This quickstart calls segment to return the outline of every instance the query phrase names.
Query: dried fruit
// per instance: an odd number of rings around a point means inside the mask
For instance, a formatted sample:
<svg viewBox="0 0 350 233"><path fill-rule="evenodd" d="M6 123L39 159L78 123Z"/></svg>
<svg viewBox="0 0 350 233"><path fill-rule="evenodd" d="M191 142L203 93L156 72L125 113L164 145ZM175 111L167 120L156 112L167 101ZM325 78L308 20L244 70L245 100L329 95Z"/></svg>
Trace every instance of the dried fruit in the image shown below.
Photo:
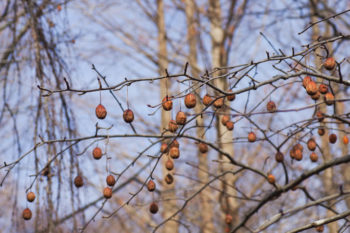
<svg viewBox="0 0 350 233"><path fill-rule="evenodd" d="M177 121L171 120L170 119L168 126L168 130L173 133L175 133L177 131L178 127L177 123L175 122Z"/></svg>
<svg viewBox="0 0 350 233"><path fill-rule="evenodd" d="M349 142L349 139L346 134L345 136L344 134L343 138L343 142L346 146Z"/></svg>
<svg viewBox="0 0 350 233"><path fill-rule="evenodd" d="M323 128L318 128L318 132L319 136L323 136L325 133L325 129Z"/></svg>
<svg viewBox="0 0 350 233"><path fill-rule="evenodd" d="M99 147L95 147L92 153L93 154L93 158L97 160L99 160L102 156L102 151Z"/></svg>
<svg viewBox="0 0 350 233"><path fill-rule="evenodd" d="M250 132L248 135L248 141L251 142L251 143L256 141L256 136L254 132Z"/></svg>
<svg viewBox="0 0 350 233"><path fill-rule="evenodd" d="M106 117L107 113L106 109L105 108L102 104L100 104L96 107L95 112L98 119L104 119Z"/></svg>
<svg viewBox="0 0 350 233"><path fill-rule="evenodd" d="M147 182L147 187L148 191L153 192L155 190L156 186L155 182L153 180L149 180L148 184Z"/></svg>
<svg viewBox="0 0 350 233"><path fill-rule="evenodd" d="M27 195L27 199L29 202L33 202L34 201L36 197L34 193L32 192L28 192Z"/></svg>
<svg viewBox="0 0 350 233"><path fill-rule="evenodd" d="M162 102L162 106L165 111L170 111L172 109L173 103L170 97L167 96L163 98Z"/></svg>
<svg viewBox="0 0 350 233"><path fill-rule="evenodd" d="M315 140L312 138L310 138L307 143L307 146L310 151L314 151L315 150L317 145Z"/></svg>
<svg viewBox="0 0 350 233"><path fill-rule="evenodd" d="M172 147L169 152L169 154L171 158L175 159L179 158L180 153L179 148L175 147Z"/></svg>
<svg viewBox="0 0 350 233"><path fill-rule="evenodd" d="M168 184L172 184L174 180L173 176L169 173L165 176L165 182Z"/></svg>
<svg viewBox="0 0 350 233"><path fill-rule="evenodd" d="M326 104L326 105L330 105L334 104L334 96L331 92L327 92L324 96L324 100Z"/></svg>
<svg viewBox="0 0 350 233"><path fill-rule="evenodd" d="M170 159L168 159L165 165L167 170L171 171L172 169L173 171L174 165L174 164L172 160Z"/></svg>
<svg viewBox="0 0 350 233"><path fill-rule="evenodd" d="M321 226L317 226L316 229L317 232L323 232L324 231L324 227L322 224Z"/></svg>
<svg viewBox="0 0 350 233"><path fill-rule="evenodd" d="M313 95L317 93L318 90L317 85L314 81L311 81L307 84L306 89L306 90L309 95Z"/></svg>
<svg viewBox="0 0 350 233"><path fill-rule="evenodd" d="M234 101L235 99L235 94L230 94L226 96L227 100L230 101ZM231 93L232 93L232 90L227 91Z"/></svg>
<svg viewBox="0 0 350 233"><path fill-rule="evenodd" d="M229 120L230 122L230 116L228 115L223 115L221 119L221 121L222 125L226 126L226 124Z"/></svg>
<svg viewBox="0 0 350 233"><path fill-rule="evenodd" d="M79 175L75 177L74 182L75 186L78 188L82 187L84 183L83 180L83 178Z"/></svg>
<svg viewBox="0 0 350 233"><path fill-rule="evenodd" d="M306 76L303 80L303 87L306 88L307 84L311 81L312 81L311 77L310 76Z"/></svg>
<svg viewBox="0 0 350 233"><path fill-rule="evenodd" d="M180 111L179 111L176 116L176 123L179 125L185 125L185 124L187 120L186 114L184 112Z"/></svg>
<svg viewBox="0 0 350 233"><path fill-rule="evenodd" d="M116 182L115 177L112 175L108 175L106 178L106 182L108 186L114 186Z"/></svg>
<svg viewBox="0 0 350 233"><path fill-rule="evenodd" d="M221 108L224 104L224 97L219 97L221 98L216 99L213 104L215 108Z"/></svg>
<svg viewBox="0 0 350 233"><path fill-rule="evenodd" d="M325 117L323 113L321 111L317 111L316 114L316 116L319 122L322 122L323 121Z"/></svg>
<svg viewBox="0 0 350 233"><path fill-rule="evenodd" d="M32 216L32 213L30 209L29 208L25 208L23 211L22 216L24 220L30 220Z"/></svg>
<svg viewBox="0 0 350 233"><path fill-rule="evenodd" d="M207 94L203 97L203 101L202 99L204 105L207 106L213 101L212 97L211 97Z"/></svg>
<svg viewBox="0 0 350 233"><path fill-rule="evenodd" d="M301 150L299 151L303 152L303 146L299 143L295 145L295 148Z"/></svg>
<svg viewBox="0 0 350 233"><path fill-rule="evenodd" d="M196 96L192 93L190 93L186 95L185 98L185 106L188 108L194 108L196 105Z"/></svg>
<svg viewBox="0 0 350 233"><path fill-rule="evenodd" d="M269 183L272 184L276 183L275 182L275 176L272 174L268 174L267 178Z"/></svg>
<svg viewBox="0 0 350 233"><path fill-rule="evenodd" d="M107 199L111 198L112 196L112 189L109 187L105 187L103 191L103 196Z"/></svg>
<svg viewBox="0 0 350 233"><path fill-rule="evenodd" d="M303 157L303 153L302 150L301 150L297 148L296 147L294 151L295 155L294 153L294 159L298 160L296 161L301 161Z"/></svg>
<svg viewBox="0 0 350 233"><path fill-rule="evenodd" d="M334 58L332 57L330 57L326 59L323 65L324 65L324 68L328 70L333 70L335 68L336 64L336 62Z"/></svg>
<svg viewBox="0 0 350 233"><path fill-rule="evenodd" d="M313 151L310 155L310 160L313 162L317 162L318 158L318 155L314 152Z"/></svg>
<svg viewBox="0 0 350 233"><path fill-rule="evenodd" d="M170 147L170 148L175 147L179 148L179 144L177 140L175 139L171 142Z"/></svg>
<svg viewBox="0 0 350 233"><path fill-rule="evenodd" d="M271 113L277 112L276 111L276 104L272 101L270 101L268 102L266 108L267 106L267 111Z"/></svg>
<svg viewBox="0 0 350 233"><path fill-rule="evenodd" d="M276 161L279 162L283 162L284 158L284 155L279 151L278 151L275 156Z"/></svg>
<svg viewBox="0 0 350 233"><path fill-rule="evenodd" d="M228 214L226 214L225 221L226 224L231 224L233 219L232 215Z"/></svg>
<svg viewBox="0 0 350 233"><path fill-rule="evenodd" d="M234 128L234 123L232 121L228 121L226 124L226 126L227 130L232 131Z"/></svg>
<svg viewBox="0 0 350 233"><path fill-rule="evenodd" d="M199 151L202 153L207 153L208 151L208 145L204 143L199 143L198 148L199 146Z"/></svg>
<svg viewBox="0 0 350 233"><path fill-rule="evenodd" d="M334 134L330 134L329 137L329 142L333 144L336 143L337 139L337 136Z"/></svg>
<svg viewBox="0 0 350 233"><path fill-rule="evenodd" d="M319 87L319 92L322 94L326 94L328 91L328 86L324 84L320 84Z"/></svg>
<svg viewBox="0 0 350 233"><path fill-rule="evenodd" d="M126 123L131 123L134 119L134 115L132 110L128 109L126 110L125 110L123 114L123 118Z"/></svg>
<svg viewBox="0 0 350 233"><path fill-rule="evenodd" d="M163 153L164 153L168 152L168 145L166 143L162 143L160 150L162 154Z"/></svg>
<svg viewBox="0 0 350 233"><path fill-rule="evenodd" d="M152 214L156 214L158 212L159 208L157 203L153 202L153 204L152 202L149 208L149 210Z"/></svg>
<svg viewBox="0 0 350 233"><path fill-rule="evenodd" d="M320 97L321 96L319 91L317 91L316 94L312 95L311 96L312 99L314 100L318 100Z"/></svg>

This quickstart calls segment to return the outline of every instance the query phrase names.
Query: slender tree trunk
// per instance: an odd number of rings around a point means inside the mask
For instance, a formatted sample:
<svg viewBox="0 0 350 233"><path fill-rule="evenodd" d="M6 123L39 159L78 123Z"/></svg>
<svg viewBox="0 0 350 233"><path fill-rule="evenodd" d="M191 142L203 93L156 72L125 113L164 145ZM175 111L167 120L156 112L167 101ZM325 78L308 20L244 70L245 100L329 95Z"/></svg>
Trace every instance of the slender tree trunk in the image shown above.
<svg viewBox="0 0 350 233"><path fill-rule="evenodd" d="M226 64L222 64L222 58L225 54L225 50L223 48L224 31L222 27L221 12L220 0L209 0L209 14L211 29L210 33L212 41L212 68L226 66ZM233 221L229 227L230 229L235 222L238 222L238 206L237 201L234 197L237 193L234 187L236 179L232 174L227 174L224 178L223 186L222 187L223 191L220 197L220 203L223 214L222 218L224 223L225 215L229 214L233 217ZM232 141L233 136L231 132L227 130L225 126L220 123L221 119L224 114L229 114L229 109L224 108L218 111L219 114L216 121L218 146L224 151L234 157L234 152L233 143L227 143ZM230 164L229 160L220 154L219 157L222 162L220 168L221 172L234 170L234 166ZM227 80L224 78L214 79L214 85L222 90L227 90L228 88ZM213 77L220 75L220 73L216 72Z"/></svg>
<svg viewBox="0 0 350 233"><path fill-rule="evenodd" d="M192 74L195 77L199 77L199 73L197 59L197 46L196 31L195 8L195 4L194 0L185 0L186 7L185 8L187 23L187 35L189 46L189 54L188 58ZM211 233L216 232L214 227L213 220L213 206L210 201L211 197L211 192L209 188L207 188L200 193L200 232L205 233ZM198 150L197 154L198 160L198 165L200 169L198 169L198 177L200 184L204 184L208 183L209 177L208 173L209 169L207 157L207 153L201 153ZM198 127L196 129L196 136L199 138L205 139L204 132L205 134L204 123L204 116L196 118ZM203 107L202 101L197 101L197 104L194 110L197 115L202 111ZM200 91L196 89L195 95L200 98ZM194 86L197 83L193 83Z"/></svg>
<svg viewBox="0 0 350 233"><path fill-rule="evenodd" d="M163 0L157 0L157 12L158 40L159 48L158 55L159 75L165 75L165 70L168 66L167 53L167 47L165 23L164 12L164 4ZM161 198L164 202L161 202L163 208L161 208L162 214L163 219L166 219L173 214L177 210L176 205L175 182L169 185L164 182ZM178 222L171 220L164 224L161 232L168 233L174 233L178 232ZM160 91L161 99L163 99L166 95L170 96L169 89L169 81L163 78L160 82ZM162 110L161 123L161 132L167 128L168 123L171 119L171 112ZM165 164L167 160L167 156L163 155L162 162L162 172L164 177L169 173L165 167Z"/></svg>

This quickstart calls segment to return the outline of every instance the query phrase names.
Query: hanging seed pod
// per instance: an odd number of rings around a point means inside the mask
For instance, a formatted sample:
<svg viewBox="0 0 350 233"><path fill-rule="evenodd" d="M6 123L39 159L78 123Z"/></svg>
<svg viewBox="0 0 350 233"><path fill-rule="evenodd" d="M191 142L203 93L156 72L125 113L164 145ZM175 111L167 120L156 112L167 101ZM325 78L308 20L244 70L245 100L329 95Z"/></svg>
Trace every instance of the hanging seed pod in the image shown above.
<svg viewBox="0 0 350 233"><path fill-rule="evenodd" d="M303 80L303 87L306 88L307 84L311 81L312 81L311 77L310 76L306 76Z"/></svg>
<svg viewBox="0 0 350 233"><path fill-rule="evenodd" d="M230 122L230 116L228 115L223 115L221 119L221 121L222 125L226 126L226 124L229 120Z"/></svg>
<svg viewBox="0 0 350 233"><path fill-rule="evenodd" d="M207 153L208 151L208 145L204 143L199 143L198 146L200 152L203 153Z"/></svg>
<svg viewBox="0 0 350 233"><path fill-rule="evenodd" d="M22 213L22 216L24 220L30 220L32 217L32 213L30 209L29 208L25 208Z"/></svg>
<svg viewBox="0 0 350 233"><path fill-rule="evenodd" d="M320 97L321 96L319 91L317 91L316 94L312 95L311 96L312 99L314 100L318 100Z"/></svg>
<svg viewBox="0 0 350 233"><path fill-rule="evenodd" d="M168 159L165 165L167 170L169 171L173 170L174 166L174 164L172 160L170 159Z"/></svg>
<svg viewBox="0 0 350 233"><path fill-rule="evenodd" d="M29 202L33 202L34 201L36 197L34 193L32 192L28 192L27 195L27 201Z"/></svg>
<svg viewBox="0 0 350 233"><path fill-rule="evenodd" d="M227 130L232 131L234 128L234 123L232 121L228 121L226 124L226 126Z"/></svg>
<svg viewBox="0 0 350 233"><path fill-rule="evenodd" d="M82 187L84 183L83 180L83 178L79 175L75 177L74 181L74 185L78 188Z"/></svg>
<svg viewBox="0 0 350 233"><path fill-rule="evenodd" d="M266 107L268 112L272 113L276 112L277 108L276 109L276 104L272 101L270 101L268 102Z"/></svg>
<svg viewBox="0 0 350 233"><path fill-rule="evenodd" d="M319 136L323 136L325 133L325 129L323 128L318 128L318 132Z"/></svg>
<svg viewBox="0 0 350 233"><path fill-rule="evenodd" d="M250 132L248 135L248 141L252 143L256 141L256 136L254 132Z"/></svg>
<svg viewBox="0 0 350 233"><path fill-rule="evenodd" d="M105 119L105 118L107 114L106 108L101 104L100 104L96 107L95 112L98 119Z"/></svg>
<svg viewBox="0 0 350 233"><path fill-rule="evenodd" d="M279 151L278 151L275 156L276 161L279 162L283 162L284 158L284 155Z"/></svg>
<svg viewBox="0 0 350 233"><path fill-rule="evenodd" d="M336 66L336 62L334 58L332 57L330 57L326 59L323 65L325 69L329 70L333 70Z"/></svg>
<svg viewBox="0 0 350 233"><path fill-rule="evenodd" d="M179 144L177 140L175 139L171 142L170 147L170 148L175 147L179 148Z"/></svg>
<svg viewBox="0 0 350 233"><path fill-rule="evenodd" d="M173 133L175 133L177 131L178 127L177 123L175 122L177 121L171 120L170 120L168 124L168 130Z"/></svg>
<svg viewBox="0 0 350 233"><path fill-rule="evenodd" d="M172 147L169 152L170 157L174 159L175 159L179 158L180 154L179 148L175 147Z"/></svg>
<svg viewBox="0 0 350 233"><path fill-rule="evenodd" d="M328 91L328 86L324 84L320 84L319 87L319 92L322 94L326 94Z"/></svg>
<svg viewBox="0 0 350 233"><path fill-rule="evenodd" d="M149 182L147 184L147 188L149 192L153 192L156 188L156 185L154 181L153 180L149 180Z"/></svg>
<svg viewBox="0 0 350 233"><path fill-rule="evenodd" d="M322 224L321 226L317 226L316 229L317 232L323 232L324 231L324 227Z"/></svg>
<svg viewBox="0 0 350 233"><path fill-rule="evenodd" d="M187 120L186 114L183 112L179 111L176 116L176 123L179 125L185 125Z"/></svg>
<svg viewBox="0 0 350 233"><path fill-rule="evenodd" d="M235 94L230 94L226 96L227 100L230 101L234 101L235 99ZM231 93L232 93L232 90L227 91Z"/></svg>
<svg viewBox="0 0 350 233"><path fill-rule="evenodd" d="M315 150L317 146L316 141L312 138L310 138L307 143L307 146L310 151L314 151Z"/></svg>
<svg viewBox="0 0 350 233"><path fill-rule="evenodd" d="M123 114L123 118L126 123L131 123L134 119L134 115L132 110L128 109L126 110L125 110Z"/></svg>
<svg viewBox="0 0 350 233"><path fill-rule="evenodd" d="M159 208L157 203L153 202L153 204L152 202L149 208L150 213L155 214L158 212Z"/></svg>
<svg viewBox="0 0 350 233"><path fill-rule="evenodd" d="M161 153L167 153L168 151L168 145L166 143L162 143L161 148L160 149Z"/></svg>
<svg viewBox="0 0 350 233"><path fill-rule="evenodd" d="M208 106L213 100L207 93L203 98L203 100L202 101L205 106Z"/></svg>
<svg viewBox="0 0 350 233"><path fill-rule="evenodd" d="M272 184L276 183L275 182L275 176L272 174L268 174L267 178L269 183Z"/></svg>
<svg viewBox="0 0 350 233"><path fill-rule="evenodd" d="M318 89L317 84L313 81L311 81L307 84L306 89L306 90L309 95L313 95L317 93Z"/></svg>
<svg viewBox="0 0 350 233"><path fill-rule="evenodd" d="M334 96L331 92L327 92L324 96L324 100L326 104L326 105L330 106L330 105L334 104Z"/></svg>
<svg viewBox="0 0 350 233"><path fill-rule="evenodd" d="M172 109L173 103L170 97L167 96L163 98L162 102L162 106L165 111L170 111Z"/></svg>
<svg viewBox="0 0 350 233"><path fill-rule="evenodd" d="M111 198L112 196L112 189L109 187L105 187L103 191L103 196L107 199Z"/></svg>
<svg viewBox="0 0 350 233"><path fill-rule="evenodd" d="M298 149L300 148L295 148L294 153L295 151L294 159L298 161L301 161L303 158L303 154L302 150Z"/></svg>
<svg viewBox="0 0 350 233"><path fill-rule="evenodd" d="M184 103L185 101L185 105L187 108L191 108L190 109L195 107L196 105L196 96L192 93L190 93L186 95L185 98Z"/></svg>
<svg viewBox="0 0 350 233"><path fill-rule="evenodd" d="M116 181L114 176L112 175L108 175L106 178L106 182L108 186L112 186L111 187L115 185Z"/></svg>
<svg viewBox="0 0 350 233"><path fill-rule="evenodd" d="M168 184L172 184L174 180L173 176L169 173L165 176L165 182Z"/></svg>
<svg viewBox="0 0 350 233"><path fill-rule="evenodd" d="M317 162L318 160L318 155L314 152L313 151L310 155L310 160L313 162Z"/></svg>
<svg viewBox="0 0 350 233"><path fill-rule="evenodd" d="M93 154L93 158L96 160L99 160L102 156L102 151L99 147L95 147L92 153Z"/></svg>
<svg viewBox="0 0 350 233"><path fill-rule="evenodd" d="M316 114L316 116L319 122L322 122L323 121L325 117L323 113L319 111L317 111Z"/></svg>
<svg viewBox="0 0 350 233"><path fill-rule="evenodd" d="M334 134L330 134L329 137L329 142L333 144L335 144L337 140L337 136Z"/></svg>
<svg viewBox="0 0 350 233"><path fill-rule="evenodd" d="M224 99L225 98L221 97L217 99L216 99L213 104L215 108L221 108L224 104Z"/></svg>

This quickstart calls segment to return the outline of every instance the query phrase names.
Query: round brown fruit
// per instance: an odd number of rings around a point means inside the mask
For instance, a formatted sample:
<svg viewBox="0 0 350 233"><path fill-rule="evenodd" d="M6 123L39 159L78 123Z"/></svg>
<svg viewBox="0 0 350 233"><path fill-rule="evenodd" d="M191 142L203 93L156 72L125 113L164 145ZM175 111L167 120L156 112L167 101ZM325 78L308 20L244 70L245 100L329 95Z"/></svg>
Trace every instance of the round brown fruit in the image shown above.
<svg viewBox="0 0 350 233"><path fill-rule="evenodd" d="M279 151L278 151L275 156L276 161L279 162L283 162L284 158L284 155Z"/></svg>
<svg viewBox="0 0 350 233"><path fill-rule="evenodd" d="M318 132L319 136L323 136L325 133L325 129L323 128L318 128Z"/></svg>
<svg viewBox="0 0 350 233"><path fill-rule="evenodd" d="M148 184L147 182L147 187L148 191L153 192L155 190L156 186L155 182L153 180L149 180Z"/></svg>
<svg viewBox="0 0 350 233"><path fill-rule="evenodd" d="M82 187L84 185L83 178L79 175L75 177L74 181L74 185L78 188Z"/></svg>
<svg viewBox="0 0 350 233"><path fill-rule="evenodd" d="M22 216L24 220L30 220L32 216L32 213L30 209L29 208L25 208L22 213Z"/></svg>
<svg viewBox="0 0 350 233"><path fill-rule="evenodd" d="M312 81L311 77L310 76L306 76L303 80L303 87L306 88L307 84L311 81Z"/></svg>
<svg viewBox="0 0 350 233"><path fill-rule="evenodd" d="M194 108L196 105L196 96L192 93L190 93L186 95L185 98L184 103L185 101L185 106L188 108Z"/></svg>
<svg viewBox="0 0 350 233"><path fill-rule="evenodd" d="M228 121L226 124L226 126L227 130L232 131L234 128L234 123L232 121Z"/></svg>
<svg viewBox="0 0 350 233"><path fill-rule="evenodd" d="M323 232L324 231L324 227L322 224L321 226L317 226L316 229L317 232Z"/></svg>
<svg viewBox="0 0 350 233"><path fill-rule="evenodd" d="M329 106L333 104L334 104L334 96L331 92L327 92L324 96L324 100L327 106L328 104Z"/></svg>
<svg viewBox="0 0 350 233"><path fill-rule="evenodd" d="M185 125L185 124L187 120L186 114L184 112L180 111L179 111L176 116L176 123L179 125Z"/></svg>
<svg viewBox="0 0 350 233"><path fill-rule="evenodd" d="M226 214L225 221L226 224L231 224L233 219L232 215L228 214Z"/></svg>
<svg viewBox="0 0 350 233"><path fill-rule="evenodd" d="M251 142L251 143L256 141L256 136L254 132L250 132L248 135L248 141Z"/></svg>
<svg viewBox="0 0 350 233"><path fill-rule="evenodd" d="M235 94L230 94L226 96L227 100L230 101L234 101L235 99ZM232 90L227 91L230 93L232 93Z"/></svg>
<svg viewBox="0 0 350 233"><path fill-rule="evenodd" d="M109 187L105 187L103 191L103 196L107 199L111 198L112 196L112 189Z"/></svg>
<svg viewBox="0 0 350 233"><path fill-rule="evenodd" d="M230 122L230 116L228 115L223 115L221 119L221 121L222 125L226 126L226 124L229 120Z"/></svg>
<svg viewBox="0 0 350 233"><path fill-rule="evenodd" d="M310 151L314 151L315 150L317 145L315 140L312 138L310 138L307 143L307 146Z"/></svg>
<svg viewBox="0 0 350 233"><path fill-rule="evenodd" d="M336 143L337 139L337 136L334 134L330 134L329 137L329 142L333 144Z"/></svg>
<svg viewBox="0 0 350 233"><path fill-rule="evenodd" d="M160 150L162 154L163 153L164 153L168 152L168 145L166 143L162 143Z"/></svg>
<svg viewBox="0 0 350 233"><path fill-rule="evenodd" d="M32 202L34 201L36 197L34 193L35 192L28 192L27 195L27 201Z"/></svg>
<svg viewBox="0 0 350 233"><path fill-rule="evenodd" d="M215 108L221 108L224 104L224 99L225 98L221 97L217 99L216 99L213 104Z"/></svg>
<svg viewBox="0 0 350 233"><path fill-rule="evenodd" d="M173 171L174 165L174 164L172 160L170 159L168 159L165 165L167 170L171 171L172 169Z"/></svg>
<svg viewBox="0 0 350 233"><path fill-rule="evenodd" d="M275 182L275 176L272 174L268 174L267 178L269 183L272 184L276 183Z"/></svg>
<svg viewBox="0 0 350 233"><path fill-rule="evenodd" d="M123 114L123 118L126 123L131 123L134 119L134 115L132 110L128 109L126 110L125 110Z"/></svg>
<svg viewBox="0 0 350 233"><path fill-rule="evenodd" d="M179 144L177 140L175 139L171 142L170 147L170 148L175 147L179 148Z"/></svg>
<svg viewBox="0 0 350 233"><path fill-rule="evenodd" d="M294 145L290 151L290 155L291 159L295 159L295 148Z"/></svg>
<svg viewBox="0 0 350 233"><path fill-rule="evenodd" d="M174 180L173 176L171 174L167 174L165 177L165 182L168 184L172 184Z"/></svg>
<svg viewBox="0 0 350 233"><path fill-rule="evenodd" d="M326 94L328 91L328 86L324 84L320 84L319 87L319 92L322 94Z"/></svg>
<svg viewBox="0 0 350 233"><path fill-rule="evenodd" d="M306 90L309 95L313 95L317 93L318 90L317 85L314 81L311 81L307 84L306 89Z"/></svg>
<svg viewBox="0 0 350 233"><path fill-rule="evenodd" d="M99 147L95 147L93 150L92 155L93 153L93 158L97 160L99 160L102 156L102 151Z"/></svg>
<svg viewBox="0 0 350 233"><path fill-rule="evenodd" d="M213 101L212 97L210 97L207 93L203 98L203 100L202 101L205 106L207 106Z"/></svg>
<svg viewBox="0 0 350 233"><path fill-rule="evenodd" d="M199 143L198 148L199 146L199 151L202 153L207 153L208 151L208 145L204 143Z"/></svg>
<svg viewBox="0 0 350 233"><path fill-rule="evenodd" d="M112 175L108 175L106 178L106 182L108 186L114 186L116 182L115 177Z"/></svg>
<svg viewBox="0 0 350 233"><path fill-rule="evenodd" d="M295 148L301 150L299 151L303 152L303 146L299 143L295 145Z"/></svg>
<svg viewBox="0 0 350 233"><path fill-rule="evenodd" d="M346 134L345 136L344 134L343 138L343 142L346 146L349 142L349 139Z"/></svg>
<svg viewBox="0 0 350 233"><path fill-rule="evenodd" d="M98 119L104 119L106 117L107 113L106 108L101 104L100 104L96 107L95 112Z"/></svg>
<svg viewBox="0 0 350 233"><path fill-rule="evenodd" d="M169 152L170 157L174 159L175 159L179 158L180 154L179 148L175 147L172 147Z"/></svg>
<svg viewBox="0 0 350 233"><path fill-rule="evenodd" d="M295 148L294 153L295 151L294 158L295 159L298 161L301 161L303 157L303 153L302 150L298 149L300 148Z"/></svg>
<svg viewBox="0 0 350 233"><path fill-rule="evenodd" d="M165 111L170 111L172 109L173 103L170 97L167 96L163 98L162 102L162 106Z"/></svg>
<svg viewBox="0 0 350 233"><path fill-rule="evenodd" d="M325 69L329 70L333 70L335 68L336 64L336 62L334 58L332 57L330 57L326 59L323 65L324 65Z"/></svg>
<svg viewBox="0 0 350 233"><path fill-rule="evenodd" d="M153 204L152 202L149 208L150 213L155 214L158 212L159 208L157 203L153 202Z"/></svg>
<svg viewBox="0 0 350 233"><path fill-rule="evenodd" d="M321 111L317 111L316 114L316 116L319 122L322 122L323 121L325 117L323 113Z"/></svg>
<svg viewBox="0 0 350 233"><path fill-rule="evenodd" d="M177 121L171 120L170 119L168 126L168 128L170 132L175 133L177 131L178 127L177 123L175 122Z"/></svg>
<svg viewBox="0 0 350 233"><path fill-rule="evenodd" d="M270 101L268 102L266 108L267 106L267 111L271 113L272 113L276 112L276 108L277 110L276 105L274 102L275 101Z"/></svg>
<svg viewBox="0 0 350 233"><path fill-rule="evenodd" d="M310 160L313 162L317 162L318 158L318 155L314 152L313 151L310 155Z"/></svg>
<svg viewBox="0 0 350 233"><path fill-rule="evenodd" d="M317 91L316 94L312 95L311 96L312 99L314 100L318 100L320 97L321 96L319 91Z"/></svg>

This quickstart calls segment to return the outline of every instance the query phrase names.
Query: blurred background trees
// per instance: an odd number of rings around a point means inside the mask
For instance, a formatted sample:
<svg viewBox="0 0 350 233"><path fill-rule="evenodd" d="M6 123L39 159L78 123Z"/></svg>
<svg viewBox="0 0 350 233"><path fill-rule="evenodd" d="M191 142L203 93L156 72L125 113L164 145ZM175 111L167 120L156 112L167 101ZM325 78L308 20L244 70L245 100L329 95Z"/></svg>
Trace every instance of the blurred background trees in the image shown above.
<svg viewBox="0 0 350 233"><path fill-rule="evenodd" d="M298 1L192 0L123 1L107 0L57 1L7 0L0 2L0 81L3 97L0 101L1 151L2 202L8 211L2 214L1 226L9 232L153 232L298 232L300 227L311 228L324 224L324 232L348 232L349 180L347 136L349 120L348 112L350 8L348 1L304 0ZM310 97L302 87L305 76L311 76L318 86L324 83L337 101L330 105L325 104L323 95ZM170 119L175 120L179 110L186 113L188 122L174 133L168 131ZM168 153L159 153L162 142L169 144L179 142L180 159L172 159ZM111 199L105 199L102 192L109 174L117 179ZM107 108L107 117L103 120L96 119L95 108L100 103ZM196 95L196 105L193 109L185 108L184 99L187 94ZM315 138L317 162L310 161L309 138ZM161 108L162 99L168 96L173 101L172 111L166 111ZM130 108L136 117L132 123L124 123L123 112ZM330 57L336 58L336 68L325 70L324 61ZM32 220L24 221L21 216L23 209L29 207L32 212ZM92 151L96 146L101 148L103 156L99 161L92 158ZM148 211L152 201L159 205L159 213L153 215ZM79 189L73 184L77 175L83 177L84 185ZM295 145L302 145L302 161L295 157ZM26 193L31 191L36 194L35 202L26 202ZM150 179L156 183L156 190L150 193L146 187ZM202 99L207 94L211 97L210 106L203 104ZM277 111L266 107L269 101L275 102ZM328 142L331 133L337 136L336 144ZM209 150L199 151L200 142L208 145ZM248 142L251 131L256 135L256 142ZM266 178L272 173L276 181L271 185ZM175 165L173 171L165 168L169 160ZM315 225L308 225L319 219L330 219ZM175 180L169 185L164 178L170 176ZM283 162L276 161L278 152L282 153ZM223 99L225 104L221 107L212 107ZM320 120L320 113L324 114L324 121Z"/></svg>

